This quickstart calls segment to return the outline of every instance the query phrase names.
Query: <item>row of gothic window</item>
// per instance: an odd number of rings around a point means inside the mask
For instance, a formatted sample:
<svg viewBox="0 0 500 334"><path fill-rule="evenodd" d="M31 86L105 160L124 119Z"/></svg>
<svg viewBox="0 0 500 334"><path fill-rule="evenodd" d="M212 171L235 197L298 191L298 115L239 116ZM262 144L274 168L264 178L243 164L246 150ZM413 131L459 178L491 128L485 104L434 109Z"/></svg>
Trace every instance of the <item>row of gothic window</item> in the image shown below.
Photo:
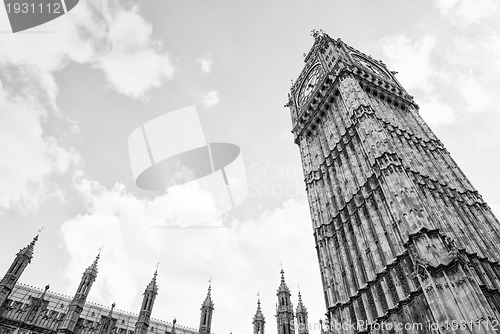
<svg viewBox="0 0 500 334"><path fill-rule="evenodd" d="M4 307L7 310L13 310L19 312L23 312L28 311L30 304L24 303L20 301L14 301L10 299L7 299ZM58 321L62 320L65 315L65 313L58 312L54 310L45 309L40 315L43 318L47 318L54 319ZM82 324L84 328L88 328L89 330L94 331L99 327L99 323L95 322L91 320L83 320ZM133 334L135 330L125 330L127 329L117 327L115 333L118 334ZM149 327L149 329L151 332L155 331L155 327L153 326ZM125 319L122 319L120 324L125 325ZM91 316L95 318L96 313L92 311ZM64 309L64 304L60 303L59 307ZM205 325L207 320L205 319Z"/></svg>

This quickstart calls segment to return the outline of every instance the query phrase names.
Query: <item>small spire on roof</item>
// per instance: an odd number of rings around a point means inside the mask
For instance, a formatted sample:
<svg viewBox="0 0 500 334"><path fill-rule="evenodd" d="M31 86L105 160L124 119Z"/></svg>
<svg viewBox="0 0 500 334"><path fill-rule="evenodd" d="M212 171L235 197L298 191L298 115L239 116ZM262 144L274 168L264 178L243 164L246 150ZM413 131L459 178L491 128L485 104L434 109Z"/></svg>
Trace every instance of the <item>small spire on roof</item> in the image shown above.
<svg viewBox="0 0 500 334"><path fill-rule="evenodd" d="M116 305L114 301L111 306L110 312L109 313L109 317L111 317L114 309Z"/></svg>

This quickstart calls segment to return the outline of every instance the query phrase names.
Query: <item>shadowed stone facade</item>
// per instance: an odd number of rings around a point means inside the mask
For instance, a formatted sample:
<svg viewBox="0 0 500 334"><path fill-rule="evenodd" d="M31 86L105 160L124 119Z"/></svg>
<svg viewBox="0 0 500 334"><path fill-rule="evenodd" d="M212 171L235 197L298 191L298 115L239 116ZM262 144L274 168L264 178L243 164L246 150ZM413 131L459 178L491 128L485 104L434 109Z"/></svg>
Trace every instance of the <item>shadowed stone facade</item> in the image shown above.
<svg viewBox="0 0 500 334"><path fill-rule="evenodd" d="M291 112L295 142L300 150L328 316L330 324L364 324L355 331L348 328L337 331L343 333L373 332L382 333L497 333L500 307L499 289L500 285L500 223L436 136L423 120L414 101L381 61L377 61L339 40L335 40L322 32L314 31L314 46L305 57L305 66L298 79L292 86L287 105ZM375 331L375 325L382 323L395 325L418 323L411 330L403 331L385 328ZM454 330L452 320L464 324L463 329Z"/></svg>

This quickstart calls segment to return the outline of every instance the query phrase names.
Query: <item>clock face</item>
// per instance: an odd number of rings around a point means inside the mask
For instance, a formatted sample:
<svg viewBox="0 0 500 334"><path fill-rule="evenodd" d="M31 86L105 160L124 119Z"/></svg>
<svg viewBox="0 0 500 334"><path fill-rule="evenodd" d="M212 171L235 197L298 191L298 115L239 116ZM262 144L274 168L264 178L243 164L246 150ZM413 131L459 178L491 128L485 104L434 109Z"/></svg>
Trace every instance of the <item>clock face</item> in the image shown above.
<svg viewBox="0 0 500 334"><path fill-rule="evenodd" d="M367 68L373 72L385 78L389 78L386 72L372 62L356 54L352 54L353 58L360 64L366 68Z"/></svg>
<svg viewBox="0 0 500 334"><path fill-rule="evenodd" d="M301 87L298 96L298 105L300 106L304 104L308 100L317 84L322 74L322 69L320 64L317 64L314 68L310 70L309 74L308 74Z"/></svg>

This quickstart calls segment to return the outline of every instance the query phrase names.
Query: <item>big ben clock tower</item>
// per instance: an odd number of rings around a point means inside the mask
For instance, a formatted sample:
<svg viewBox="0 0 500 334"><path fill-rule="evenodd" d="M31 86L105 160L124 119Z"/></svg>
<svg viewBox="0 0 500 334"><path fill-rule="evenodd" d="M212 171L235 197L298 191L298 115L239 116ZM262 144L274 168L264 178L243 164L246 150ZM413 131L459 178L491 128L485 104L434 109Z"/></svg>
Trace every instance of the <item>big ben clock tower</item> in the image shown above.
<svg viewBox="0 0 500 334"><path fill-rule="evenodd" d="M439 140L419 115L418 106L383 63L321 32L314 32L314 45L306 56L304 69L292 87L287 105L291 112L295 142L300 150L328 317L331 325L342 333L497 333L500 316L500 223Z"/></svg>

